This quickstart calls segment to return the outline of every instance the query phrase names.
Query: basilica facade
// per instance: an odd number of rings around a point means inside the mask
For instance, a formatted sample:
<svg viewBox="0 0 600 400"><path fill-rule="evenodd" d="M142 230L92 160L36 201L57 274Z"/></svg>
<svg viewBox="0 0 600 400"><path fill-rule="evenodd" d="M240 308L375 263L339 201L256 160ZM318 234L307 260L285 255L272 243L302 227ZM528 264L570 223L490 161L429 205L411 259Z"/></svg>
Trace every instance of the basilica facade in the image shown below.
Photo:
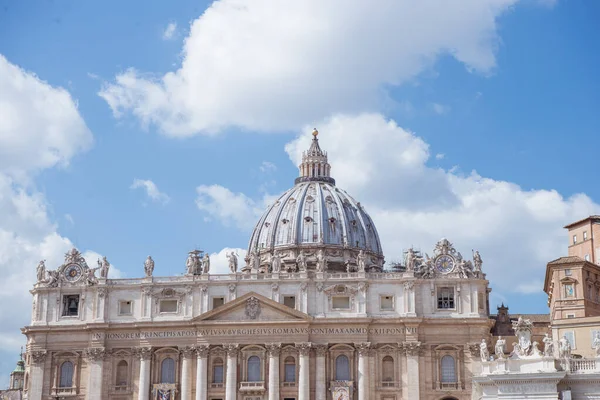
<svg viewBox="0 0 600 400"><path fill-rule="evenodd" d="M489 317L489 290L478 251L467 259L446 239L441 240L427 253L408 248L402 263L386 266L376 227L363 206L335 184L325 151L321 151L316 130L310 148L304 153L295 184L264 212L251 235L246 260L229 253L229 274L213 274L210 270L210 256L191 250L179 276L154 277L154 262L150 256L140 266L140 279L107 279L110 265L106 257L90 268L76 248L65 255L64 263L47 270L43 261L38 267L38 282L31 291L33 299L31 324L22 329L27 338L23 393L26 400L72 399L110 400L330 400L471 399L472 376L481 369L480 340L489 336L493 321Z"/></svg>

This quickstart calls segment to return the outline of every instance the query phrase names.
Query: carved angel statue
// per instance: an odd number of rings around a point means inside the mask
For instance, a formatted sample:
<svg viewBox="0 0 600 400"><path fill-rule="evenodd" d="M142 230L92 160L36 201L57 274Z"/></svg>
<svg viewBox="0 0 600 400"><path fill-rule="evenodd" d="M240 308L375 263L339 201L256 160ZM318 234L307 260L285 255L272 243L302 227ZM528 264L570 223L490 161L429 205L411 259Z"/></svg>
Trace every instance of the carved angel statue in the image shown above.
<svg viewBox="0 0 600 400"><path fill-rule="evenodd" d="M57 286L58 281L59 277L59 271L55 270L49 270L47 271L48 275L48 280L46 281L46 285L49 287L53 287Z"/></svg>
<svg viewBox="0 0 600 400"><path fill-rule="evenodd" d="M357 264L358 272L365 272L366 268L367 255L365 254L364 250L360 250L357 256L356 262Z"/></svg>
<svg viewBox="0 0 600 400"><path fill-rule="evenodd" d="M302 249L300 251L296 259L296 262L298 266L299 271L302 272L306 272L307 268L306 256L305 255Z"/></svg>
<svg viewBox="0 0 600 400"><path fill-rule="evenodd" d="M108 275L110 264L107 260L108 259L104 256L102 259L102 261L98 260L97 262L100 270L100 277L106 279Z"/></svg>
<svg viewBox="0 0 600 400"><path fill-rule="evenodd" d="M95 275L96 270L100 269L100 267L92 268L87 267L89 268L84 268L84 276L86 280L86 284L91 285L98 283L97 277Z"/></svg>
<svg viewBox="0 0 600 400"><path fill-rule="evenodd" d="M37 282L40 283L44 282L46 279L46 275L45 260L41 260L38 264L37 269L36 267Z"/></svg>
<svg viewBox="0 0 600 400"><path fill-rule="evenodd" d="M237 271L238 263L238 259L235 253L232 251L230 254L226 255L228 262L229 268L231 273L236 273Z"/></svg>
<svg viewBox="0 0 600 400"><path fill-rule="evenodd" d="M554 345L553 338L546 333L545 334L545 335L542 341L543 341L544 345L544 356L547 357L553 357L554 353Z"/></svg>
<svg viewBox="0 0 600 400"><path fill-rule="evenodd" d="M532 344L532 355L537 357L541 357L542 355L542 353L539 348L539 343L536 341L535 340Z"/></svg>
<svg viewBox="0 0 600 400"><path fill-rule="evenodd" d="M202 269L205 274L209 273L210 269L210 258L208 253L205 253L205 254L202 260Z"/></svg>
<svg viewBox="0 0 600 400"><path fill-rule="evenodd" d="M433 278L435 274L435 271L433 261L426 252L425 254L425 260L422 264L420 270L421 276L424 278Z"/></svg>
<svg viewBox="0 0 600 400"><path fill-rule="evenodd" d="M151 256L149 254L148 256L144 263L144 268L146 277L152 277L155 264L155 263Z"/></svg>
<svg viewBox="0 0 600 400"><path fill-rule="evenodd" d="M600 333L597 332L592 342L592 347L595 351L597 357L600 357Z"/></svg>
<svg viewBox="0 0 600 400"><path fill-rule="evenodd" d="M559 357L562 358L570 358L571 354L571 345L569 341L566 337L567 336L563 336L559 341Z"/></svg>
<svg viewBox="0 0 600 400"><path fill-rule="evenodd" d="M416 256L415 252L413 248L409 248L406 253L405 260L406 271L413 271L415 268L415 260Z"/></svg>
<svg viewBox="0 0 600 400"><path fill-rule="evenodd" d="M475 250L473 256L474 270L477 272L481 272L482 268L482 259L478 250Z"/></svg>
<svg viewBox="0 0 600 400"><path fill-rule="evenodd" d="M490 357L490 356L487 345L485 338L484 340L483 338L480 344L480 354L481 360L482 362L487 361L489 361Z"/></svg>
<svg viewBox="0 0 600 400"><path fill-rule="evenodd" d="M281 270L281 258L278 252L274 252L274 253L271 257L271 269L272 273L279 273Z"/></svg>
<svg viewBox="0 0 600 400"><path fill-rule="evenodd" d="M501 336L499 336L495 346L495 354L498 359L503 359L504 357L504 351L506 340L501 338L503 337Z"/></svg>
<svg viewBox="0 0 600 400"><path fill-rule="evenodd" d="M460 259L457 266L459 277L464 278L468 278L473 275L473 274L468 263L468 262L463 259Z"/></svg>
<svg viewBox="0 0 600 400"><path fill-rule="evenodd" d="M81 254L76 248L72 248L70 251L65 254L65 262L66 264L71 263L75 263L79 261L80 261Z"/></svg>
<svg viewBox="0 0 600 400"><path fill-rule="evenodd" d="M324 251L323 249L319 249L317 253L316 260L317 260L316 267L316 271L319 272L323 272L326 270L327 266L327 261L325 257Z"/></svg>

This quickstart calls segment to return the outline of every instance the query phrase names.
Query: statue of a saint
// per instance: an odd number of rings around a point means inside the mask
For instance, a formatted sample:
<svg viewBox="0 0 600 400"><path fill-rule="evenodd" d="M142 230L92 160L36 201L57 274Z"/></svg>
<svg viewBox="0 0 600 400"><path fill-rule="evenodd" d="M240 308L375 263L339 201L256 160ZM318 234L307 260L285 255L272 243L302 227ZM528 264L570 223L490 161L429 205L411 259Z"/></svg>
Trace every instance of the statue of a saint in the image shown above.
<svg viewBox="0 0 600 400"><path fill-rule="evenodd" d="M302 249L300 251L296 259L296 261L298 268L300 272L306 272L307 270L306 256L305 255Z"/></svg>
<svg viewBox="0 0 600 400"><path fill-rule="evenodd" d="M144 268L146 277L152 277L155 264L155 263L151 256L149 255L145 261L144 264Z"/></svg>
<svg viewBox="0 0 600 400"><path fill-rule="evenodd" d="M559 341L559 357L562 358L570 358L571 354L571 345L569 341L566 337L567 336L563 336Z"/></svg>
<svg viewBox="0 0 600 400"><path fill-rule="evenodd" d="M229 268L231 273L236 273L237 271L238 263L238 259L235 253L232 251L231 253L227 255L228 262Z"/></svg>
<svg viewBox="0 0 600 400"><path fill-rule="evenodd" d="M45 260L41 260L38 264L36 271L37 278L37 282L40 283L44 282L46 279L46 273L45 264Z"/></svg>
<svg viewBox="0 0 600 400"><path fill-rule="evenodd" d="M542 355L542 353L539 348L539 343L536 341L535 340L532 344L532 354L530 354L537 357L541 357Z"/></svg>
<svg viewBox="0 0 600 400"><path fill-rule="evenodd" d="M205 254L202 260L202 269L205 274L209 273L210 269L210 258L208 253L205 253Z"/></svg>
<svg viewBox="0 0 600 400"><path fill-rule="evenodd" d="M552 337L547 334L549 333L545 333L545 335L543 339L544 347L544 356L547 357L553 357L554 355L554 343Z"/></svg>
<svg viewBox="0 0 600 400"><path fill-rule="evenodd" d="M504 357L504 353L505 343L506 343L505 339L502 339L502 336L499 336L495 346L495 354L498 359L503 359Z"/></svg>
<svg viewBox="0 0 600 400"><path fill-rule="evenodd" d="M252 251L250 255L250 264L251 272L254 273L258 273L259 268L260 264L260 258L256 251Z"/></svg>
<svg viewBox="0 0 600 400"><path fill-rule="evenodd" d="M106 257L104 256L102 259L102 261L98 260L98 263L100 271L100 277L104 279L106 279L107 278L110 266L110 263L108 262Z"/></svg>
<svg viewBox="0 0 600 400"><path fill-rule="evenodd" d="M278 252L274 252L272 256L271 257L271 272L274 273L280 273L281 269L281 258Z"/></svg>
<svg viewBox="0 0 600 400"><path fill-rule="evenodd" d="M367 257L364 251L365 250L360 250L356 260L358 272L365 272L366 268L366 259Z"/></svg>
<svg viewBox="0 0 600 400"><path fill-rule="evenodd" d="M319 249L317 253L316 260L317 261L316 266L316 271L319 272L323 272L326 270L327 266L327 261L325 257L324 251L323 249Z"/></svg>
<svg viewBox="0 0 600 400"><path fill-rule="evenodd" d="M595 351L597 357L600 357L600 333L596 332L596 334L592 342L592 347Z"/></svg>
<svg viewBox="0 0 600 400"><path fill-rule="evenodd" d="M405 262L406 270L409 271L413 271L415 268L415 252L413 248L409 248L406 253Z"/></svg>
<svg viewBox="0 0 600 400"><path fill-rule="evenodd" d="M481 360L482 362L489 361L490 357L490 356L487 345L485 338L484 340L483 338L480 344L480 354Z"/></svg>
<svg viewBox="0 0 600 400"><path fill-rule="evenodd" d="M476 250L473 255L473 259L474 269L476 272L481 272L482 270L482 260L479 251Z"/></svg>
<svg viewBox="0 0 600 400"><path fill-rule="evenodd" d="M194 252L189 252L188 258L186 260L186 275L194 275L195 271L195 256Z"/></svg>
<svg viewBox="0 0 600 400"><path fill-rule="evenodd" d="M102 267L92 268L86 267L88 268L84 268L84 276L88 285L92 285L98 283L97 277L95 275L96 270L100 269Z"/></svg>

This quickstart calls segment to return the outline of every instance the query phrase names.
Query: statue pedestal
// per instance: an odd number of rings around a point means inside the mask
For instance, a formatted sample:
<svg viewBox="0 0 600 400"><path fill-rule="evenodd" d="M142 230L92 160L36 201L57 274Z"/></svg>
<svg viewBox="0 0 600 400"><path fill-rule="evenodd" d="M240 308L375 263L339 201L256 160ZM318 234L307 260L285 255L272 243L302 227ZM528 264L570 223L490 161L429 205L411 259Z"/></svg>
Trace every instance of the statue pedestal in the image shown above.
<svg viewBox="0 0 600 400"><path fill-rule="evenodd" d="M279 278L279 273L272 273L271 276L273 279L278 280Z"/></svg>

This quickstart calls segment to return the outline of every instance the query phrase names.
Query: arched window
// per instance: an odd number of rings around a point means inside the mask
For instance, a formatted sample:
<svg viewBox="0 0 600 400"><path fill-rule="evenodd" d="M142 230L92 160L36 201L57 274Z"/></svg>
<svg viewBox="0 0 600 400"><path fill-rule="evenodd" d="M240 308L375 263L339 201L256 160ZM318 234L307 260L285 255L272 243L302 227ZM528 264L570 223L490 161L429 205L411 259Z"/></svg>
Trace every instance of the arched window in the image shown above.
<svg viewBox="0 0 600 400"><path fill-rule="evenodd" d="M348 357L344 355L339 355L336 359L335 365L336 369L335 377L336 375L336 380L341 381L350 381L350 367Z"/></svg>
<svg viewBox="0 0 600 400"><path fill-rule="evenodd" d="M252 356L248 358L247 365L247 381L251 382L255 382L260 381L260 361L259 357L255 356Z"/></svg>
<svg viewBox="0 0 600 400"><path fill-rule="evenodd" d="M128 382L128 364L124 359L117 364L116 373L116 380L115 385L118 386L127 386Z"/></svg>
<svg viewBox="0 0 600 400"><path fill-rule="evenodd" d="M296 382L296 369L295 360L294 358L290 356L285 359L284 364L284 382Z"/></svg>
<svg viewBox="0 0 600 400"><path fill-rule="evenodd" d="M385 356L382 361L382 381L385 382L393 382L394 380L394 361L392 357L390 356Z"/></svg>
<svg viewBox="0 0 600 400"><path fill-rule="evenodd" d="M213 383L215 383L222 384L224 381L223 376L224 378L223 367L223 360L220 358L216 358L213 362Z"/></svg>
<svg viewBox="0 0 600 400"><path fill-rule="evenodd" d="M64 361L60 368L60 374L59 387L64 388L72 387L72 381L74 369L73 363L69 361Z"/></svg>
<svg viewBox="0 0 600 400"><path fill-rule="evenodd" d="M455 361L453 357L449 355L447 355L441 358L441 383L453 383L457 382L456 375L455 365Z"/></svg>
<svg viewBox="0 0 600 400"><path fill-rule="evenodd" d="M170 357L164 359L161 364L161 383L175 383L175 361Z"/></svg>

